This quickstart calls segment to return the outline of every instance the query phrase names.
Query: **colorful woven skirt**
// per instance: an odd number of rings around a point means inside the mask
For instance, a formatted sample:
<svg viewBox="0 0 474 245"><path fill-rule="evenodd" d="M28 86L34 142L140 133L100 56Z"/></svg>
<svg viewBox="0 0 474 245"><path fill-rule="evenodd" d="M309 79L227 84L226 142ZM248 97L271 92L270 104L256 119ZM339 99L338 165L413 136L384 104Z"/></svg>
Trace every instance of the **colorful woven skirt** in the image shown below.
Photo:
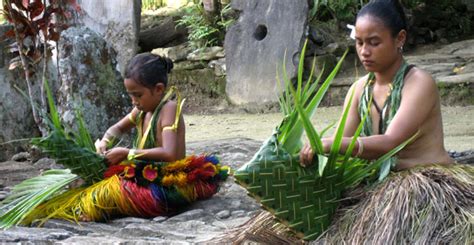
<svg viewBox="0 0 474 245"><path fill-rule="evenodd" d="M171 163L161 163L146 161L125 162L109 167L104 174L104 179L90 186L72 189L50 200L36 208L23 222L27 224L39 219L43 221L52 218L59 218L74 221L85 219L92 221L104 221L115 217L126 216L143 217L147 218L151 217L172 215L184 207L197 200L209 198L218 191L219 183L227 178L229 170L227 166L221 166L217 158L212 155L193 156Z"/></svg>

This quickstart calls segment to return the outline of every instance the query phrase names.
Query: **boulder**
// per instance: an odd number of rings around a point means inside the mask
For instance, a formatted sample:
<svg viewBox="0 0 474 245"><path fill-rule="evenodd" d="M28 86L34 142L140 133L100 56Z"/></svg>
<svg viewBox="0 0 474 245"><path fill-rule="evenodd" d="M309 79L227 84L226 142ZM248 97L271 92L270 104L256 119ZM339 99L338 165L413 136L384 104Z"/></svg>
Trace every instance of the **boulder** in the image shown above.
<svg viewBox="0 0 474 245"><path fill-rule="evenodd" d="M173 62L177 62L186 60L188 54L192 52L192 48L184 44L180 45L174 46L173 47L161 48L157 48L152 50L151 53L162 56L170 58Z"/></svg>
<svg viewBox="0 0 474 245"><path fill-rule="evenodd" d="M29 140L24 140L16 141L19 139L26 139L38 136L39 132L32 115L31 107L28 101L15 87L20 88L23 92L28 93L23 71L21 68L9 71L9 64L10 60L13 56L8 52L8 47L13 41L5 38L0 44L0 95L2 99L0 103L0 124L2 128L0 135L0 160L6 160L19 151L24 151ZM0 25L0 37L3 37L6 32L11 29L11 25ZM39 91L39 82L32 85ZM11 143L5 144L7 142Z"/></svg>
<svg viewBox="0 0 474 245"><path fill-rule="evenodd" d="M78 3L80 4L82 13L77 20L96 32L100 33L118 54L118 70L123 73L128 62L137 52L138 42L138 37L140 26L141 0L104 0L100 1L92 0L80 0Z"/></svg>
<svg viewBox="0 0 474 245"><path fill-rule="evenodd" d="M224 49L223 48L218 46L213 46L215 47L209 47L196 50L191 53L187 56L187 60L194 61L201 61L205 60L207 61L225 57Z"/></svg>
<svg viewBox="0 0 474 245"><path fill-rule="evenodd" d="M226 92L232 103L239 104L273 102L277 101L276 67L281 71L284 62L289 78L295 77L299 54L305 34L307 24L308 2L303 0L295 1L291 4L280 0L263 0L257 1L235 0L231 4L232 8L240 12L239 20L227 31L225 42L227 75ZM286 51L286 61L284 59Z"/></svg>
<svg viewBox="0 0 474 245"><path fill-rule="evenodd" d="M60 72L62 83L59 89L58 108L64 121L72 125L76 123L75 113L74 112L75 108L80 108L87 126L93 136L96 137L103 134L107 128L116 122L128 112L129 106L129 100L123 87L123 81L119 73L115 70L116 62L116 56L113 50L99 34L86 27L72 27L63 32L59 44L59 59L58 68Z"/></svg>

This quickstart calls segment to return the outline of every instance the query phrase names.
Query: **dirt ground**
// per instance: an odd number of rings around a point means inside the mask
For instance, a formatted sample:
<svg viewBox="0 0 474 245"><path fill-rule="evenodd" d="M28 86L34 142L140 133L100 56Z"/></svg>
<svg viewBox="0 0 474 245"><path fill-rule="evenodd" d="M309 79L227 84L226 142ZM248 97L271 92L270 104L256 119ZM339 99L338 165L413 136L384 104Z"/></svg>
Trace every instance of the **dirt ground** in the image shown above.
<svg viewBox="0 0 474 245"><path fill-rule="evenodd" d="M187 141L190 142L206 140L214 140L239 137L249 138L262 141L271 135L273 128L278 125L282 117L281 113L250 114L238 113L234 114L195 115L185 115ZM469 106L465 107L442 107L445 141L445 146L447 150L463 151L474 149L474 106ZM319 108L312 121L318 131L320 131L331 123L337 121L340 113L342 112L342 107L329 107L325 108Z"/></svg>

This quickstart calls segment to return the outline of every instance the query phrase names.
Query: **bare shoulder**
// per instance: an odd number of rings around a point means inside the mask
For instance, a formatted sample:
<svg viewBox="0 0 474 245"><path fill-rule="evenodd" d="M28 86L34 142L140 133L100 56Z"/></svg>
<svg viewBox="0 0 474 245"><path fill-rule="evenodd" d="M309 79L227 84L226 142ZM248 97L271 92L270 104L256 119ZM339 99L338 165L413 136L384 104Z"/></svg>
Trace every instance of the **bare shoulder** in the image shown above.
<svg viewBox="0 0 474 245"><path fill-rule="evenodd" d="M176 112L177 106L177 102L172 100L169 100L164 104L162 109L160 113L165 116L165 115L168 116L168 115L173 117L174 118Z"/></svg>
<svg viewBox="0 0 474 245"><path fill-rule="evenodd" d="M419 68L415 67L410 70L405 79L404 86L402 92L403 99L402 100L402 104L409 105L417 104L418 105L424 105L428 109L435 105L439 100L439 96L438 89L436 83L431 75L427 72Z"/></svg>
<svg viewBox="0 0 474 245"><path fill-rule="evenodd" d="M405 85L403 86L419 91L432 92L437 89L435 81L431 75L431 74L420 68L416 67L415 67L410 70L405 79Z"/></svg>
<svg viewBox="0 0 474 245"><path fill-rule="evenodd" d="M369 74L368 76L368 74L362 77L357 80L352 84L351 89L355 89L355 98L360 97L360 95L361 95L365 85L368 79Z"/></svg>

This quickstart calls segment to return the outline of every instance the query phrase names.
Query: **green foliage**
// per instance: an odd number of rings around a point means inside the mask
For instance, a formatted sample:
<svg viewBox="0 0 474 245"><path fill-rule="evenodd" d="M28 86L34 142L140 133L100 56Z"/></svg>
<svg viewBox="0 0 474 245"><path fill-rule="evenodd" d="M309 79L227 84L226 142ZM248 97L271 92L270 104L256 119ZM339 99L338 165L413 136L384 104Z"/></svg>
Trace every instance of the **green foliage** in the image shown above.
<svg viewBox="0 0 474 245"><path fill-rule="evenodd" d="M71 173L71 170L67 169L55 169L46 171L41 175L24 181L13 188L10 196L1 203L0 212L0 229L5 229L10 227L19 223L36 207L53 196L58 193L73 181L78 179L77 175Z"/></svg>
<svg viewBox="0 0 474 245"><path fill-rule="evenodd" d="M142 11L145 10L155 10L163 6L164 5L163 0L142 0Z"/></svg>
<svg viewBox="0 0 474 245"><path fill-rule="evenodd" d="M62 124L50 89L47 82L45 86L50 113L49 118L47 115L43 115L47 120L51 132L45 137L33 139L31 143L38 146L47 154L54 158L59 163L70 169L75 174L79 175L86 183L90 184L102 179L106 167L104 157L96 154L94 145L91 137L86 127L82 116L79 110L76 110L76 116L78 124L78 131L71 129Z"/></svg>
<svg viewBox="0 0 474 245"><path fill-rule="evenodd" d="M225 33L229 26L233 23L234 19L230 15L231 11L230 4L225 5L217 15L210 15L205 12L200 0L199 3L191 5L190 7L185 8L185 13L183 17L177 21L177 25L184 26L188 29L188 40L192 48L200 48L218 45L222 45L225 35Z"/></svg>
<svg viewBox="0 0 474 245"><path fill-rule="evenodd" d="M95 148L82 116L80 110L76 110L76 115L78 123L78 131L66 127L61 121L50 89L46 79L45 86L49 108L49 115L42 115L47 122L50 129L48 136L41 138L34 138L31 143L38 146L47 154L68 169L57 169L46 171L41 175L24 181L14 187L10 196L1 203L0 210L0 229L8 228L19 223L40 204L65 190L68 185L80 177L89 185L102 179L106 167L104 157L95 153ZM24 92L20 91L25 96Z"/></svg>
<svg viewBox="0 0 474 245"><path fill-rule="evenodd" d="M368 0L313 0L312 5L310 12L310 17L311 19L315 18L319 20L324 21L335 19L339 21L353 21L359 9L365 4L369 2Z"/></svg>

